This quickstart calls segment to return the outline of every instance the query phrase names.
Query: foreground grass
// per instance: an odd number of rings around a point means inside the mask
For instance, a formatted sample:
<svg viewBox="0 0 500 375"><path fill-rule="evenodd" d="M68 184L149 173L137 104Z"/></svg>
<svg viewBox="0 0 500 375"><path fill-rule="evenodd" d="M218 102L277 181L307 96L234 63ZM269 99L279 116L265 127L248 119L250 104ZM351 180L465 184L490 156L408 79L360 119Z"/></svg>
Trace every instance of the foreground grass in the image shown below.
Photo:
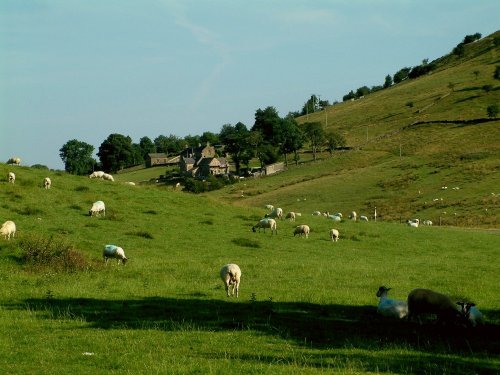
<svg viewBox="0 0 500 375"><path fill-rule="evenodd" d="M16 221L18 228L16 240L0 240L0 328L4 334L0 338L0 361L4 373L145 373L220 373L224 371L247 373L318 373L335 371L341 373L494 373L500 371L500 306L498 302L497 281L499 237L496 232L440 227L422 227L417 230L392 222L345 222L336 224L342 239L334 245L327 236L332 223L321 217L303 216L299 219L313 228L309 239L293 238L292 231L296 223L279 221L277 237L267 233L252 233L250 228L266 211L260 207L236 207L217 203L212 197L194 196L167 189L137 186L133 187L60 174L53 176L53 188L48 192L40 187L45 172L19 167L15 186L2 182L0 186L0 217ZM392 296L402 300L414 287L429 287L459 298L472 299L487 317L487 326L475 330L452 330L428 324L422 327L406 322L395 322L380 318L376 313L376 291L381 284L393 287ZM36 270L22 264L20 243L35 235L64 240L91 260L100 261L102 246L109 242L123 247L131 261L124 267L112 262L107 267L97 266L83 272L59 273L49 268ZM238 262L243 272L240 300L226 299L218 269L227 262ZM106 218L89 218L87 213L92 201L103 199L107 206Z"/></svg>

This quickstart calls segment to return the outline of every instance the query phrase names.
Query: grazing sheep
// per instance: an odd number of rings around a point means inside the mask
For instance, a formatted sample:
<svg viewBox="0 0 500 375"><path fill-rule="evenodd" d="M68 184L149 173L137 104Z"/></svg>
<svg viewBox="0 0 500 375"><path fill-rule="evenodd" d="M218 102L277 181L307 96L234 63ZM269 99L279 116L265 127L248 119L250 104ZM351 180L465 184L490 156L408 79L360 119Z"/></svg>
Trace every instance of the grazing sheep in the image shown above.
<svg viewBox="0 0 500 375"><path fill-rule="evenodd" d="M235 264L226 264L221 268L220 272L220 276L225 285L225 289L227 297L230 297L230 295L236 295L237 299L239 295L239 288L241 276L241 270L239 266ZM230 294L231 285L233 286Z"/></svg>
<svg viewBox="0 0 500 375"><path fill-rule="evenodd" d="M355 221L357 220L357 213L354 211L352 211L349 216L349 219Z"/></svg>
<svg viewBox="0 0 500 375"><path fill-rule="evenodd" d="M274 206L270 204L267 204L266 206L265 204L265 208L269 209L270 211L274 210Z"/></svg>
<svg viewBox="0 0 500 375"><path fill-rule="evenodd" d="M134 186L137 185L133 182L128 181L128 182L123 183L130 186Z"/></svg>
<svg viewBox="0 0 500 375"><path fill-rule="evenodd" d="M418 227L420 222L419 219L411 219L413 220L409 220L408 219L407 224L411 227L417 228Z"/></svg>
<svg viewBox="0 0 500 375"><path fill-rule="evenodd" d="M51 187L51 179L49 177L45 177L44 180L44 188L46 189L50 189Z"/></svg>
<svg viewBox="0 0 500 375"><path fill-rule="evenodd" d="M315 211L311 214L314 216L321 216L321 212L319 211Z"/></svg>
<svg viewBox="0 0 500 375"><path fill-rule="evenodd" d="M95 201L97 202L94 202L90 210L89 211L89 216L93 216L94 214L97 216L99 216L102 211L104 217L105 215L105 206L104 202L100 201Z"/></svg>
<svg viewBox="0 0 500 375"><path fill-rule="evenodd" d="M114 179L112 175L105 173L104 173L102 177L103 179L109 181L113 181L114 183Z"/></svg>
<svg viewBox="0 0 500 375"><path fill-rule="evenodd" d="M125 264L128 260L128 259L125 255L123 248L119 247L115 245L105 245L103 249L103 258L105 262L106 263L107 263L109 258L112 258L117 259L118 263L122 262L122 264Z"/></svg>
<svg viewBox="0 0 500 375"><path fill-rule="evenodd" d="M334 215L328 215L327 218L333 220L335 222L341 222L342 218L336 214Z"/></svg>
<svg viewBox="0 0 500 375"><path fill-rule="evenodd" d="M296 217L296 213L294 212L291 212L287 213L287 214L285 218L288 219L290 219L290 221L295 221Z"/></svg>
<svg viewBox="0 0 500 375"><path fill-rule="evenodd" d="M331 229L329 233L330 234L330 238L331 238L333 242L337 242L339 238L339 231L336 229Z"/></svg>
<svg viewBox="0 0 500 375"><path fill-rule="evenodd" d="M310 227L307 225L298 225L294 230L294 237L298 234L300 238L303 234L306 238L308 238L310 231Z"/></svg>
<svg viewBox="0 0 500 375"><path fill-rule="evenodd" d="M102 171L95 171L89 175L89 178L103 178L104 172Z"/></svg>
<svg viewBox="0 0 500 375"><path fill-rule="evenodd" d="M474 303L468 302L457 302L457 305L461 306L461 310L463 315L467 320L469 324L473 327L475 327L478 325L484 325L484 318L482 313L476 308Z"/></svg>
<svg viewBox="0 0 500 375"><path fill-rule="evenodd" d="M15 182L16 177L14 173L13 172L9 172L8 175L8 182L14 184Z"/></svg>
<svg viewBox="0 0 500 375"><path fill-rule="evenodd" d="M425 220L421 223L424 225L431 226L433 225L433 222L430 220Z"/></svg>
<svg viewBox="0 0 500 375"><path fill-rule="evenodd" d="M20 165L21 161L22 160L18 157L11 157L7 162L7 164L18 165Z"/></svg>
<svg viewBox="0 0 500 375"><path fill-rule="evenodd" d="M10 236L15 237L16 230L16 226L14 222L9 220L2 224L2 226L0 229L0 235L4 235L4 239L6 239L10 240Z"/></svg>
<svg viewBox="0 0 500 375"><path fill-rule="evenodd" d="M367 216L363 215L360 216L360 221L364 221L368 222L369 220Z"/></svg>
<svg viewBox="0 0 500 375"><path fill-rule="evenodd" d="M440 322L445 323L457 323L464 318L463 316L456 306L448 296L428 289L414 289L409 293L407 301L408 303L408 318L411 320L417 318L420 322L420 316L423 314L435 314Z"/></svg>
<svg viewBox="0 0 500 375"><path fill-rule="evenodd" d="M268 218L277 219L275 218L283 219L283 212L282 208L281 208L277 207L279 208L274 208L271 213L265 215L266 218Z"/></svg>
<svg viewBox="0 0 500 375"><path fill-rule="evenodd" d="M252 231L256 233L257 229L260 231L261 228L263 228L265 233L265 228L269 228L271 229L271 233L272 235L274 231L276 235L277 233L277 225L275 220L270 218L266 218L262 219L256 224L252 227Z"/></svg>
<svg viewBox="0 0 500 375"><path fill-rule="evenodd" d="M387 292L392 289L381 285L376 294L377 297L380 297L379 303L377 308L377 312L381 315L387 317L391 317L401 319L408 315L408 306L407 302L387 298Z"/></svg>
<svg viewBox="0 0 500 375"><path fill-rule="evenodd" d="M177 182L175 186L175 190L179 190L181 187L181 186L180 182Z"/></svg>

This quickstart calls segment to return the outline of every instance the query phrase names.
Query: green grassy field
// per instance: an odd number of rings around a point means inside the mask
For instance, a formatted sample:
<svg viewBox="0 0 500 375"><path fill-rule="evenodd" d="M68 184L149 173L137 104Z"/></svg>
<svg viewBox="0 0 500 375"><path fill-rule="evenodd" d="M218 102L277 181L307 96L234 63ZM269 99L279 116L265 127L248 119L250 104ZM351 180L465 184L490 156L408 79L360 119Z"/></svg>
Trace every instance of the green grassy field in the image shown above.
<svg viewBox="0 0 500 375"><path fill-rule="evenodd" d="M16 221L18 232L15 240L0 240L0 328L0 361L3 373L17 374L92 373L219 373L226 371L241 373L393 373L494 373L500 371L500 308L497 288L500 239L496 231L438 227L411 228L395 222L344 222L336 224L342 239L333 244L327 236L332 224L325 218L304 214L299 220L312 226L309 239L293 237L294 223L279 221L277 234L251 232L251 227L267 211L262 207L242 207L222 203L211 196L196 196L159 187L133 186L19 167L15 185L0 181L0 218ZM459 298L473 299L487 318L487 326L474 330L454 329L381 319L376 313L376 291L381 284L393 287L392 297L404 300L411 289L426 286ZM53 267L23 263L23 249L50 240L59 247L68 246L88 258L86 271L57 272ZM228 261L240 264L243 273L239 300L226 298L217 270ZM113 262L104 267L101 257L102 247L109 242L123 247L130 260L124 267ZM107 206L106 217L89 217L87 211L96 199L103 199ZM46 173L52 173L53 188L45 191L41 186ZM1 164L0 176L14 168Z"/></svg>

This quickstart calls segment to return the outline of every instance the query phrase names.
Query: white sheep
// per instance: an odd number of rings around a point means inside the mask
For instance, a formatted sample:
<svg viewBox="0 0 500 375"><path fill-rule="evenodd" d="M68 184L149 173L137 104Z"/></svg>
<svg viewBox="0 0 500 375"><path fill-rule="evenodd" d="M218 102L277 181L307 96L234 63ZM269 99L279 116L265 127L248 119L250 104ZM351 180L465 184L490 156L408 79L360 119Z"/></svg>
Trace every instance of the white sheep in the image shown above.
<svg viewBox="0 0 500 375"><path fill-rule="evenodd" d="M103 258L105 262L106 263L107 263L109 258L112 258L117 259L118 263L120 263L125 264L128 260L128 259L125 255L124 249L115 245L114 245L109 244L104 246L103 251Z"/></svg>
<svg viewBox="0 0 500 375"><path fill-rule="evenodd" d="M335 222L341 222L342 218L336 214L334 215L328 215L327 218L333 220Z"/></svg>
<svg viewBox="0 0 500 375"><path fill-rule="evenodd" d="M276 207L271 212L271 213L265 215L266 218L270 218L275 219L280 218L278 219L283 219L283 212L282 208Z"/></svg>
<svg viewBox="0 0 500 375"><path fill-rule="evenodd" d="M484 318L482 313L476 308L474 303L468 302L457 302L457 305L461 306L461 309L462 313L472 327L476 327L478 325L484 325Z"/></svg>
<svg viewBox="0 0 500 375"><path fill-rule="evenodd" d="M16 226L14 222L9 220L4 223L3 223L1 228L0 229L0 235L3 235L5 239L11 240L10 239L11 235L14 239L16 231Z"/></svg>
<svg viewBox="0 0 500 375"><path fill-rule="evenodd" d="M319 211L315 211L311 214L314 216L321 216L321 212Z"/></svg>
<svg viewBox="0 0 500 375"><path fill-rule="evenodd" d="M102 171L95 171L89 175L89 178L103 178L104 172Z"/></svg>
<svg viewBox="0 0 500 375"><path fill-rule="evenodd" d="M46 189L50 189L51 187L51 179L49 177L45 177L44 180L43 185L44 183L44 188Z"/></svg>
<svg viewBox="0 0 500 375"><path fill-rule="evenodd" d="M409 220L408 219L407 224L411 227L417 228L418 227L420 222L419 219L411 219L413 220Z"/></svg>
<svg viewBox="0 0 500 375"><path fill-rule="evenodd" d="M424 225L431 226L433 225L433 222L430 220L425 220L421 223Z"/></svg>
<svg viewBox="0 0 500 375"><path fill-rule="evenodd" d="M94 214L99 217L100 213L103 213L103 216L105 216L105 205L103 201L98 201L94 202L90 210L89 211L89 216L93 216Z"/></svg>
<svg viewBox="0 0 500 375"><path fill-rule="evenodd" d="M237 299L239 295L239 288L241 276L241 270L239 266L235 264L226 264L221 268L220 272L220 276L224 284L227 297L230 297L230 295L236 295ZM232 292L230 290L232 284Z"/></svg>
<svg viewBox="0 0 500 375"><path fill-rule="evenodd" d="M428 289L414 289L409 293L407 301L408 305L408 318L411 320L417 317L420 322L420 316L423 314L432 314L436 315L439 321L447 323L456 323L464 318L463 314L457 309L456 305L448 296Z"/></svg>
<svg viewBox="0 0 500 375"><path fill-rule="evenodd" d="M268 205L265 205L265 208L269 209L271 212L274 208L274 206L270 204L266 204Z"/></svg>
<svg viewBox="0 0 500 375"><path fill-rule="evenodd" d="M295 221L296 217L296 213L294 212L291 212L287 213L287 214L285 218L288 219L290 219L290 221Z"/></svg>
<svg viewBox="0 0 500 375"><path fill-rule="evenodd" d="M294 230L294 237L298 234L300 238L303 234L306 238L308 238L310 231L310 227L307 225L298 225Z"/></svg>
<svg viewBox="0 0 500 375"><path fill-rule="evenodd" d="M364 221L368 222L369 220L367 216L365 215L361 215L360 217L360 221Z"/></svg>
<svg viewBox="0 0 500 375"><path fill-rule="evenodd" d="M355 221L357 220L357 213L354 211L352 211L349 216L349 219Z"/></svg>
<svg viewBox="0 0 500 375"><path fill-rule="evenodd" d="M302 216L303 215L299 212L295 212L295 216L298 217Z"/></svg>
<svg viewBox="0 0 500 375"><path fill-rule="evenodd" d="M15 183L15 179L16 179L15 173L11 172L9 172L8 175L8 182L13 184Z"/></svg>
<svg viewBox="0 0 500 375"><path fill-rule="evenodd" d="M22 160L18 157L11 157L7 162L7 164L20 165L21 161Z"/></svg>
<svg viewBox="0 0 500 375"><path fill-rule="evenodd" d="M128 181L123 183L126 185L133 186L137 185L135 183L135 182Z"/></svg>
<svg viewBox="0 0 500 375"><path fill-rule="evenodd" d="M387 298L388 291L392 289L382 286L377 290L376 296L380 298L377 308L377 312L381 315L387 317L391 317L401 319L408 315L408 305L406 301L401 301Z"/></svg>
<svg viewBox="0 0 500 375"><path fill-rule="evenodd" d="M339 231L336 229L331 229L329 233L330 237L333 242L337 242L339 238Z"/></svg>
<svg viewBox="0 0 500 375"><path fill-rule="evenodd" d="M277 233L277 225L275 220L270 218L266 218L262 219L256 224L252 227L252 231L256 233L257 229L260 231L261 228L263 228L265 233L265 228L270 228L271 230L271 234L273 234L273 231L276 235Z"/></svg>
<svg viewBox="0 0 500 375"><path fill-rule="evenodd" d="M104 173L102 177L103 179L109 181L113 181L114 183L114 179L112 175L110 174Z"/></svg>

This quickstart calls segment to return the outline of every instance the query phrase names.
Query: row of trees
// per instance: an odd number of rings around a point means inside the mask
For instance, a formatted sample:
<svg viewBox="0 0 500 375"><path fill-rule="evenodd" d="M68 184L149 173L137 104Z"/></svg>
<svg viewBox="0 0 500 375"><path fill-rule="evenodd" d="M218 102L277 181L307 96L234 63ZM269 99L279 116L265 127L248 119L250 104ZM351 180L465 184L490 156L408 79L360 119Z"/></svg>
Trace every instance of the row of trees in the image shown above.
<svg viewBox="0 0 500 375"><path fill-rule="evenodd" d="M65 165L65 170L70 173L82 175L90 173L93 169L101 169L112 172L128 167L144 163L149 153L164 153L171 156L181 154L186 148L193 147L209 142L214 145L221 145L220 150L225 155L230 156L238 175L243 165L248 167L252 159L258 159L262 167L283 159L288 166L288 155L292 154L296 164L299 160L299 151L308 141L312 149L314 160L316 160L318 149L324 147L331 153L336 149L345 146L346 142L344 137L340 134L332 132L326 132L321 123L315 122L299 125L291 113L282 119L274 107L256 110L254 125L250 128L240 122L234 125L228 124L223 125L219 133L204 132L201 136L188 136L181 138L173 135L167 136L160 135L152 141L149 137L142 137L138 143L133 143L131 137L118 134L112 134L101 144L97 153L99 162L93 159L94 147L84 142L73 139L64 144L60 151L60 156Z"/></svg>

